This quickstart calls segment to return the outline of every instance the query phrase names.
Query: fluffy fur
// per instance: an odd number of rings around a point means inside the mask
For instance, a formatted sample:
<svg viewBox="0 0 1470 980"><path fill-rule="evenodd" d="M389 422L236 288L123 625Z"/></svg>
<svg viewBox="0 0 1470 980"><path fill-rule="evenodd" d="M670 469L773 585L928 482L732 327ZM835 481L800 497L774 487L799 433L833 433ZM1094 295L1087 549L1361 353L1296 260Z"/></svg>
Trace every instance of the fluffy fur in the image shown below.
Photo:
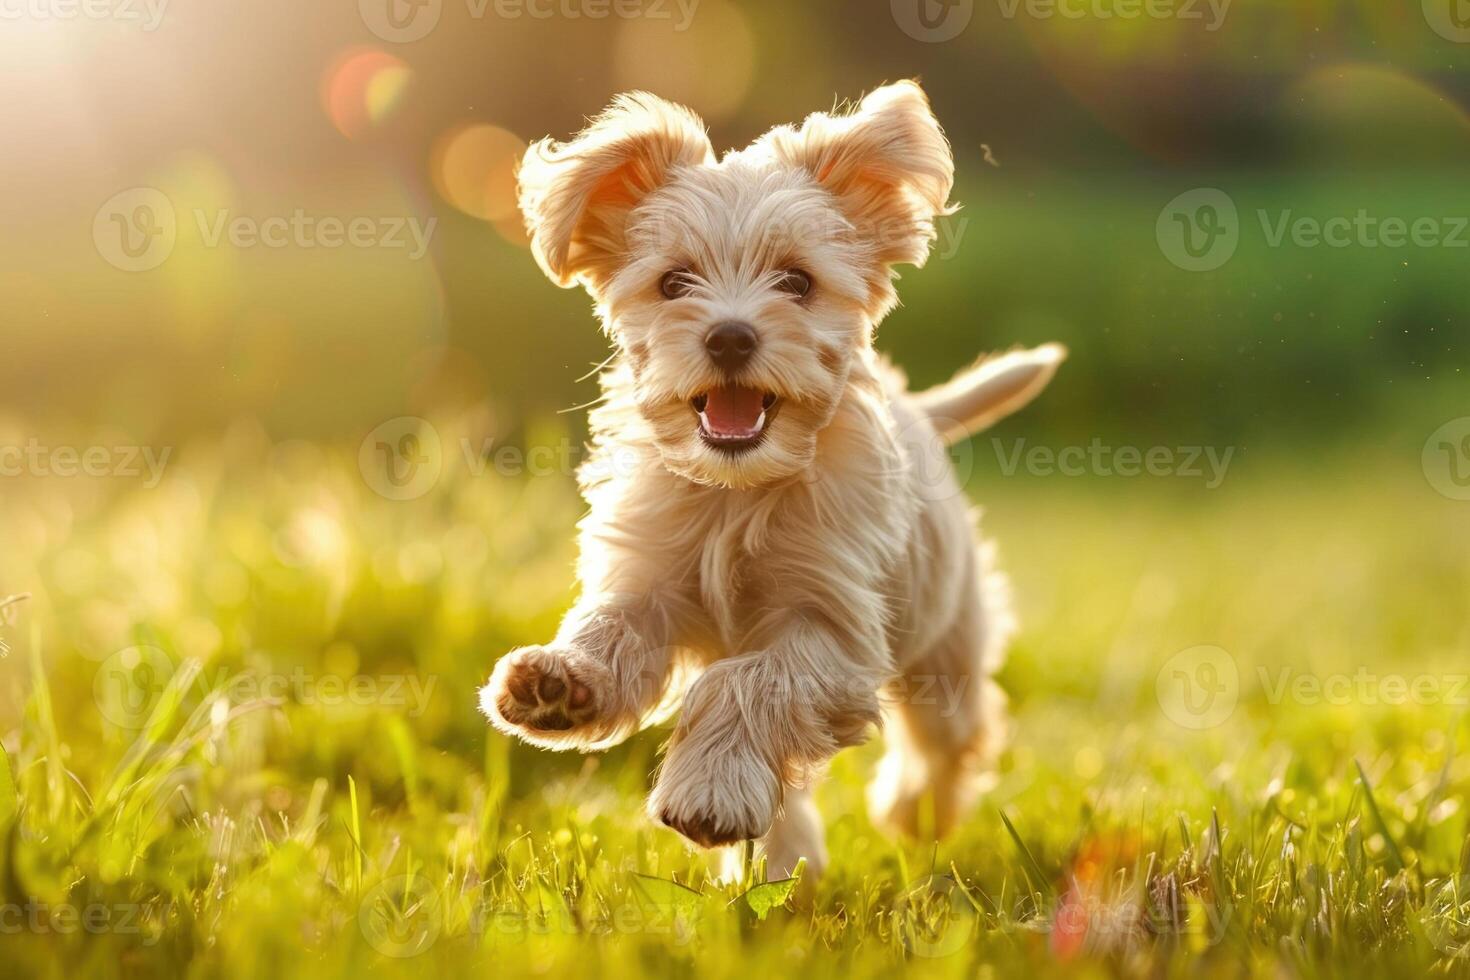
<svg viewBox="0 0 1470 980"><path fill-rule="evenodd" d="M877 818L909 831L942 832L960 815L1002 734L1003 698L991 679L1012 628L1004 580L994 568L947 460L946 445L1020 407L1044 386L1064 354L1056 345L987 361L941 389L915 397L872 350L874 328L895 303L893 265L925 261L938 217L950 211L951 150L918 84L903 82L876 90L848 112L815 115L716 160L703 126L692 112L641 92L621 97L572 142L541 141L528 150L520 174L522 204L537 260L555 283L585 285L617 350L592 419L593 453L581 476L590 511L581 525L580 599L549 644L518 649L499 659L480 699L495 727L549 749L601 750L678 710L679 717L647 806L652 816L704 847L760 837L773 874L789 871L802 856L816 870L827 860L809 786L835 752L862 741L885 719L889 749L870 793ZM732 378L705 351L711 325L732 319L752 325L760 346L734 380L765 392L772 412L758 443L738 453L701 437L698 398ZM670 270L684 270L687 291L670 299L660 285ZM811 290L799 297L781 285L793 268L810 276Z"/></svg>

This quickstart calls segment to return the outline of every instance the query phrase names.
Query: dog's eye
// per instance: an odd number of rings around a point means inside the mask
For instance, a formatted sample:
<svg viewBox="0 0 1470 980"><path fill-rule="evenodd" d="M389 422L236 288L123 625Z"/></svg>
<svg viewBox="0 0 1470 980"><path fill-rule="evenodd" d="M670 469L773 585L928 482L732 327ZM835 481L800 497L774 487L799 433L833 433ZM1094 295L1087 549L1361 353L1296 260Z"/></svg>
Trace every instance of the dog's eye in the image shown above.
<svg viewBox="0 0 1470 980"><path fill-rule="evenodd" d="M811 278L805 273L799 270L788 270L777 285L778 289L798 297L805 297L809 292L812 286Z"/></svg>
<svg viewBox="0 0 1470 980"><path fill-rule="evenodd" d="M685 269L677 269L667 273L661 278L660 289L663 296L668 299L675 299L685 297L693 289L693 281L690 273Z"/></svg>

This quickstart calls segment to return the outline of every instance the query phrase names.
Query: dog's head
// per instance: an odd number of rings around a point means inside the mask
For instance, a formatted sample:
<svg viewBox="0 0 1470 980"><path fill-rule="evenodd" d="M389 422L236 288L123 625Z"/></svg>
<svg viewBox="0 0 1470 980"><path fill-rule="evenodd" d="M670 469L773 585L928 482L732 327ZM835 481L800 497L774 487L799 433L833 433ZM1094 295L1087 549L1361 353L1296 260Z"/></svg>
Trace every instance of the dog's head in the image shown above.
<svg viewBox="0 0 1470 980"><path fill-rule="evenodd" d="M954 170L950 148L918 84L903 82L876 90L847 114L813 114L798 128L779 126L745 149L716 159L702 122L688 110L640 92L620 97L572 142L542 141L529 147L520 171L521 202L538 262L555 283L584 285L595 299L606 329L626 357L638 410L669 469L699 482L735 487L765 486L803 472L815 453L817 435L832 419L859 355L871 342L873 327L894 304L893 265L924 262L935 234L934 219L948 212Z"/></svg>

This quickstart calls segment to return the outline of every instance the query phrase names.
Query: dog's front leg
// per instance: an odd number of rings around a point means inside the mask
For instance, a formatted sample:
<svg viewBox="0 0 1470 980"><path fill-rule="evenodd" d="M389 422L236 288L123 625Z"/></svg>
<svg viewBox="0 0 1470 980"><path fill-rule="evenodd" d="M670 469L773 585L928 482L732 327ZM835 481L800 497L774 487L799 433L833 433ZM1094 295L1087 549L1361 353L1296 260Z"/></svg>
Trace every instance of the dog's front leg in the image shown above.
<svg viewBox="0 0 1470 980"><path fill-rule="evenodd" d="M784 787L800 785L841 748L861 742L879 718L877 691L884 673L876 664L863 664L846 652L843 635L834 629L800 619L777 634L767 648L713 663L686 694L679 722L649 802L650 815L701 846L711 847L764 836L781 806Z"/></svg>
<svg viewBox="0 0 1470 980"><path fill-rule="evenodd" d="M617 744L638 730L645 716L661 702L669 679L671 615L665 604L653 597L606 597L580 604L568 613L553 643L519 648L500 658L481 694L481 707L497 729L548 749L596 750Z"/></svg>

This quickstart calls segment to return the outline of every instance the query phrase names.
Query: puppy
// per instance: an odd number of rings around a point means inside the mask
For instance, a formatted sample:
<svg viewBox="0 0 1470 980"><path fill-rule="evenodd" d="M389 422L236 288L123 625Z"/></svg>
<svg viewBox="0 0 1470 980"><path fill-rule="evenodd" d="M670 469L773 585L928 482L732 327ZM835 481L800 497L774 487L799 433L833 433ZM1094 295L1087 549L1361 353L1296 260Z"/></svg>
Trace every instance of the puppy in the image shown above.
<svg viewBox="0 0 1470 980"><path fill-rule="evenodd" d="M650 816L707 848L759 837L772 875L788 873L802 856L818 872L827 858L809 786L836 751L860 743L886 715L889 747L869 797L876 818L903 830L944 832L961 814L983 765L1001 743L1004 701L991 679L1012 627L1004 579L992 569L945 448L1021 407L1045 387L1065 353L1056 344L987 361L938 389L914 395L872 349L874 328L896 303L894 266L924 263L953 186L952 152L918 84L903 82L875 90L849 113L812 115L799 128L777 127L747 148L716 159L702 122L689 110L640 92L621 96L571 142L542 141L528 148L520 172L520 199L538 263L555 284L585 286L617 351L591 419L592 454L580 475L590 511L581 524L580 597L551 643L514 650L499 660L481 694L481 707L497 729L548 749L602 750L682 708L648 803Z"/></svg>

